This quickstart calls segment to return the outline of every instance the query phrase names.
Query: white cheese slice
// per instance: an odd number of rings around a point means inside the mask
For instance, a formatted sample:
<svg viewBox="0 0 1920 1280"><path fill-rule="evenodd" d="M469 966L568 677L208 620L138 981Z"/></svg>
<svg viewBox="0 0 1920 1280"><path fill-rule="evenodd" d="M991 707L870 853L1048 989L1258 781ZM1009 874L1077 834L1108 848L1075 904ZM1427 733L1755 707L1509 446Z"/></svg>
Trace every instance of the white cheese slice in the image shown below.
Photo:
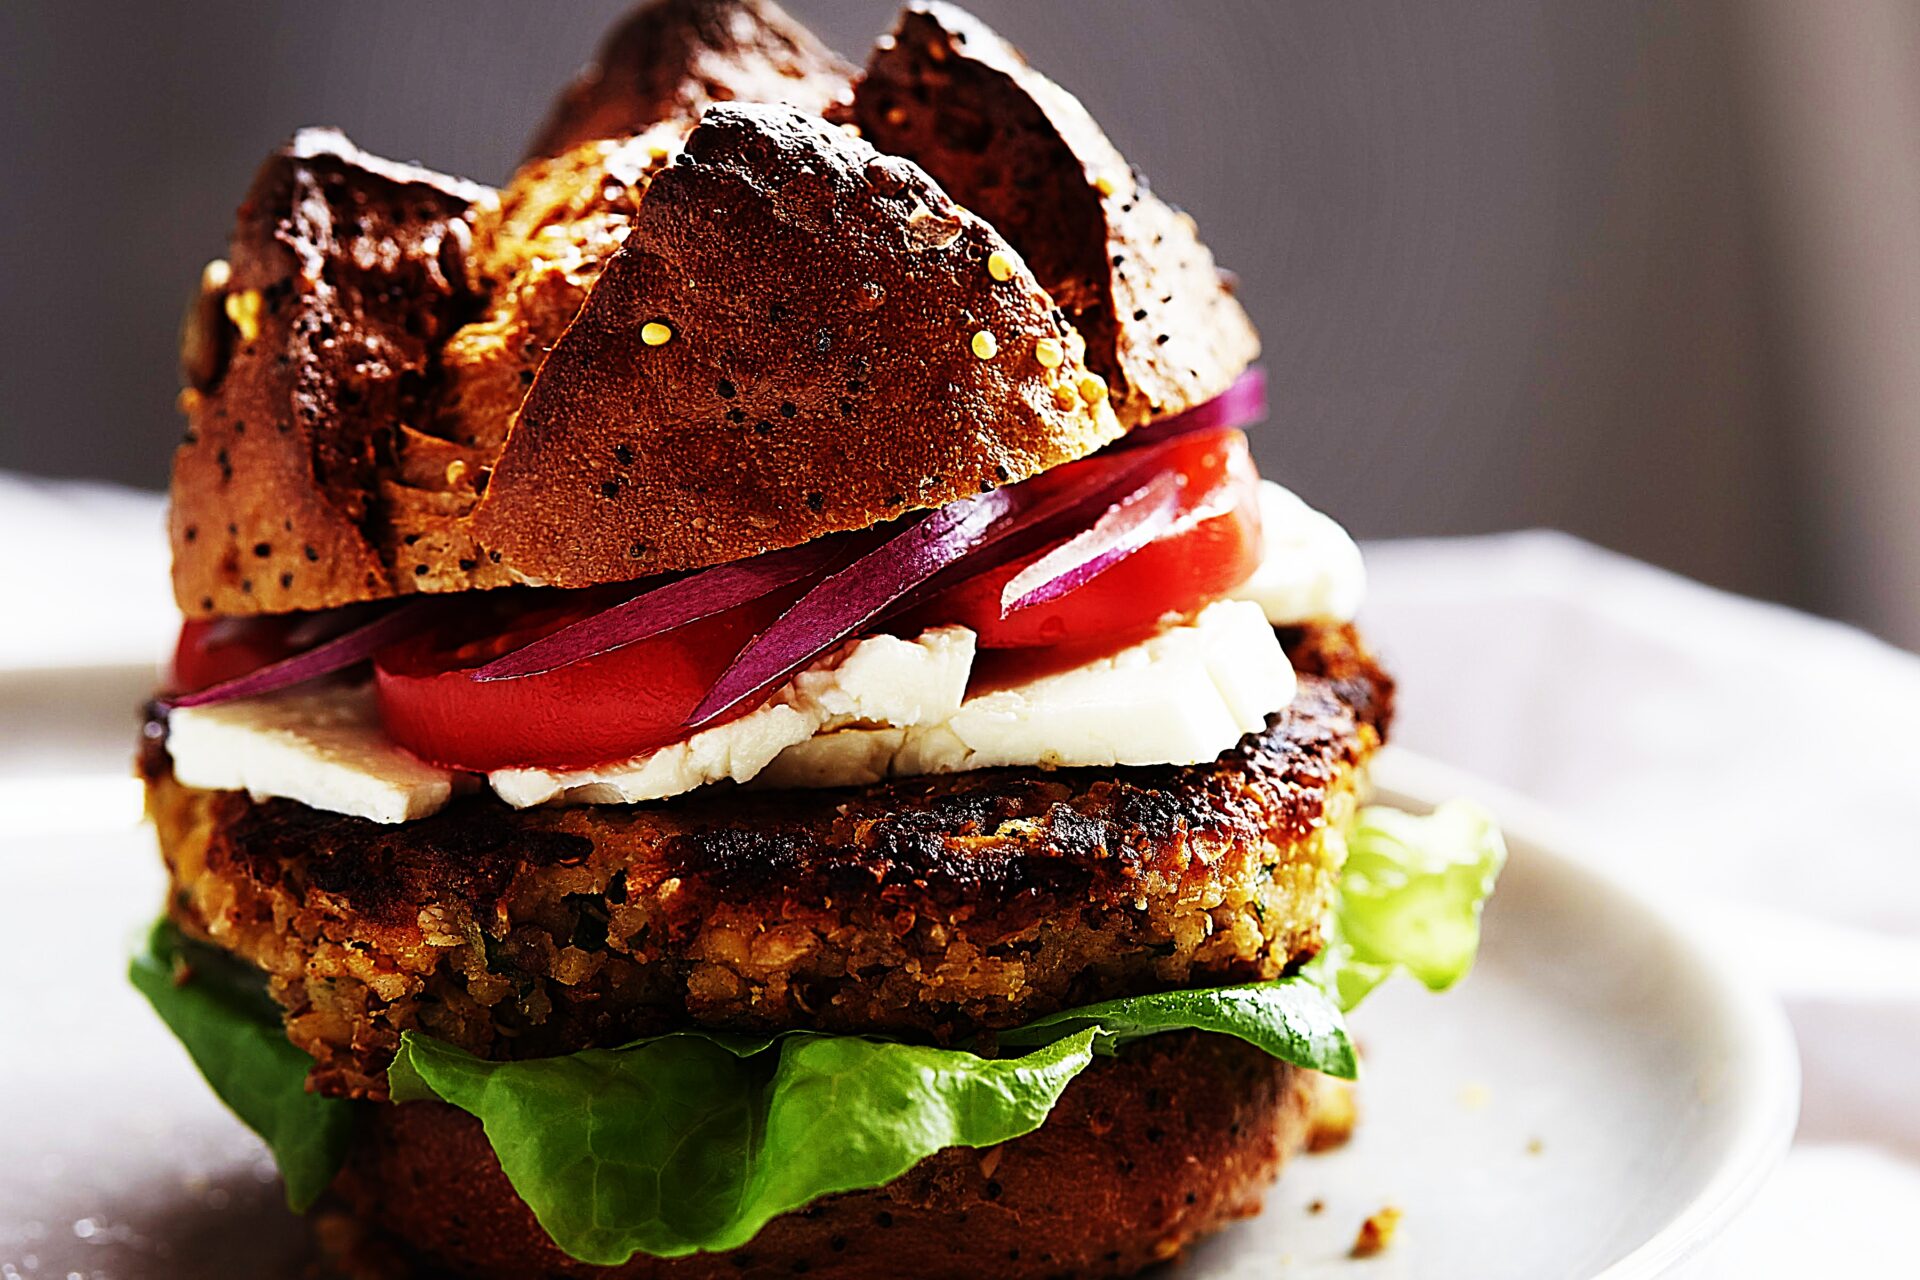
<svg viewBox="0 0 1920 1280"><path fill-rule="evenodd" d="M1292 701L1296 682L1290 665L1259 605L1222 600L1183 623L1101 660L972 696L946 717L890 727L850 727L816 734L790 746L760 775L763 782L789 786L863 785L886 777L963 771L1010 765L1069 767L1198 763L1216 757Z"/></svg>
<svg viewBox="0 0 1920 1280"><path fill-rule="evenodd" d="M745 782L760 774L779 754L821 732L846 726L905 727L949 717L960 707L974 658L975 636L969 628L950 626L930 629L911 640L882 635L857 640L799 673L769 703L740 718L691 735L688 739L627 761L580 770L509 769L492 772L488 780L496 792L511 805L628 803L665 798L720 780Z"/></svg>
<svg viewBox="0 0 1920 1280"><path fill-rule="evenodd" d="M256 798L283 797L320 809L393 824L424 817L443 807L455 792L455 773L422 761L391 741L382 731L371 686L333 686L173 710L169 715L167 745L176 778L188 786L216 790L245 790Z"/></svg>
<svg viewBox="0 0 1920 1280"><path fill-rule="evenodd" d="M1263 609L1269 622L1276 626L1323 620L1348 621L1356 614L1366 590L1365 564L1357 544L1338 522L1311 507L1287 489L1271 481L1260 482L1263 560L1253 576L1232 593L1235 598L1254 602Z"/></svg>
<svg viewBox="0 0 1920 1280"><path fill-rule="evenodd" d="M975 656L975 634L962 626L933 628L912 639L875 635L845 644L796 676L766 704L746 715L635 759L581 770L510 769L489 774L491 787L510 805L628 803L665 798L723 780L793 786L855 786L891 777L1016 765L1063 767L1198 763L1216 756L1293 699L1294 675L1259 605L1224 600L1138 644L1089 664L966 696ZM177 778L188 785L292 799L317 808L394 824L428 816L479 779L422 762L384 735L371 688L331 686L172 712L168 740Z"/></svg>

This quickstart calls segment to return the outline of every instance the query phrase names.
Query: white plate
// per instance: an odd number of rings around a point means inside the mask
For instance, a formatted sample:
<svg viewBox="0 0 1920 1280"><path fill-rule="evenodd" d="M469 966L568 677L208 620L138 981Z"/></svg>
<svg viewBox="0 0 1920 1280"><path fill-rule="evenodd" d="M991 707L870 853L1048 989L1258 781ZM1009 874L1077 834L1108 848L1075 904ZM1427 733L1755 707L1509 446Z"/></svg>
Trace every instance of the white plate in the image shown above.
<svg viewBox="0 0 1920 1280"><path fill-rule="evenodd" d="M1437 998L1401 981L1376 996L1353 1020L1366 1055L1362 1127L1347 1149L1296 1161L1269 1197L1266 1211L1198 1249L1175 1276L1394 1279L1678 1275L1751 1197L1784 1151L1795 1121L1798 1068L1783 1017L1694 946L1663 914L1608 881L1537 813L1422 761L1389 752L1378 771L1383 799L1417 809L1461 790L1490 801L1506 827L1513 857L1488 916L1480 967L1461 988ZM138 826L139 790L120 770L146 673L118 670L0 676L0 1280L78 1275L92 1280L281 1277L297 1274L311 1254L304 1224L285 1211L265 1152L222 1109L121 975L128 944L154 912L163 886L150 836ZM1360 1221L1386 1204L1403 1210L1401 1231L1388 1253L1363 1263L1345 1257Z"/></svg>
<svg viewBox="0 0 1920 1280"><path fill-rule="evenodd" d="M1434 997L1405 979L1388 984L1351 1017L1363 1054L1360 1127L1345 1149L1290 1164L1259 1217L1238 1225L1191 1253L1189 1275L1357 1280L1472 1277L1476 1280L1628 1279L1684 1275L1768 1177L1791 1141L1798 1110L1799 1065L1784 1013L1691 941L1682 923L1603 876L1604 861L1531 805L1423 759L1389 749L1375 770L1376 799L1418 811L1457 794L1479 799L1500 816L1511 857L1486 914L1479 964L1456 990ZM1359 1223L1386 1205L1403 1211L1389 1251L1365 1262L1348 1257Z"/></svg>

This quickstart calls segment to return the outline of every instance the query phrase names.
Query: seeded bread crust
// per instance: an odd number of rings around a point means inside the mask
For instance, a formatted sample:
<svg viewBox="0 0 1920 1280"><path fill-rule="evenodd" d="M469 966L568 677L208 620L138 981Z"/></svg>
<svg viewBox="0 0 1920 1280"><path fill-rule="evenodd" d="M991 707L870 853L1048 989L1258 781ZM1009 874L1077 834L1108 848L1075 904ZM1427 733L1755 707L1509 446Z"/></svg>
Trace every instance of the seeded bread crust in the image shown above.
<svg viewBox="0 0 1920 1280"><path fill-rule="evenodd" d="M398 590L434 592L489 588L515 584L522 578L475 537L471 519L525 396L549 351L558 343L628 233L650 182L680 150L694 122L674 118L632 137L584 142L556 156L526 162L502 191L498 213L483 212L476 224L472 265L491 301L485 313L458 329L442 347L431 425L422 432L402 426L393 437L394 465L381 476L379 548Z"/></svg>
<svg viewBox="0 0 1920 1280"><path fill-rule="evenodd" d="M639 7L609 32L596 56L562 94L530 148L529 157L552 157L590 140L623 138L671 117L694 120L713 102L737 101L782 104L823 115L849 98L855 69L777 6L764 0L665 0Z"/></svg>
<svg viewBox="0 0 1920 1280"><path fill-rule="evenodd" d="M536 377L472 522L477 539L525 575L552 585L577 586L736 559L986 491L1084 455L1121 434L1100 381L1070 354L1072 332L996 231L955 204L912 163L886 156L817 117L780 107L734 104L710 107L676 163L653 179L627 238Z"/></svg>
<svg viewBox="0 0 1920 1280"><path fill-rule="evenodd" d="M303 130L266 161L239 210L227 264L208 280L221 305L198 308L187 348L197 357L182 398L189 425L174 461L170 523L176 599L190 616L324 608L392 594L392 576L371 535L380 518L372 494L395 429L424 422L435 347L481 303L466 269L474 223L496 198L486 187L367 155L336 130Z"/></svg>
<svg viewBox="0 0 1920 1280"><path fill-rule="evenodd" d="M267 161L241 209L228 261L210 265L182 346L189 433L176 458L171 519L176 600L191 617L314 610L417 592L454 592L521 584L594 585L725 561L946 503L1081 456L1133 425L1217 393L1251 360L1257 344L1186 221L1147 194L1081 108L984 27L949 9L910 13L867 72L858 113L847 99L850 69L772 5L752 0L663 0L632 15L563 98L537 151L503 193L366 155L332 130L305 131ZM853 131L856 113L885 155L823 122L819 110ZM913 157L965 188L955 203ZM749 105L750 97L797 102L807 110Z"/></svg>
<svg viewBox="0 0 1920 1280"><path fill-rule="evenodd" d="M986 25L952 4L913 4L874 51L856 91L854 117L873 145L919 163L959 202L991 223L1014 245L1087 343L1086 362L1109 382L1121 421L1131 427L1220 395L1259 353L1259 339L1188 217L1154 195L1076 98L1029 66L1021 53Z"/></svg>

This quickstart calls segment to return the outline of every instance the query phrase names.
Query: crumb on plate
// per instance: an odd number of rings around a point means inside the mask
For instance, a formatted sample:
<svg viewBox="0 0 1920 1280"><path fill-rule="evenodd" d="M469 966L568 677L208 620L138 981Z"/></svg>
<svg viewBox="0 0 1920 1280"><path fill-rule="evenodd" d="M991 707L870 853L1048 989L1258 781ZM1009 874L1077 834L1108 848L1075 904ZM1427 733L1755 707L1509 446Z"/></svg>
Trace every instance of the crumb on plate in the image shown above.
<svg viewBox="0 0 1920 1280"><path fill-rule="evenodd" d="M1401 1209L1386 1205L1367 1218L1361 1225L1350 1251L1350 1256L1357 1259L1373 1257L1382 1253L1391 1245L1401 1218Z"/></svg>

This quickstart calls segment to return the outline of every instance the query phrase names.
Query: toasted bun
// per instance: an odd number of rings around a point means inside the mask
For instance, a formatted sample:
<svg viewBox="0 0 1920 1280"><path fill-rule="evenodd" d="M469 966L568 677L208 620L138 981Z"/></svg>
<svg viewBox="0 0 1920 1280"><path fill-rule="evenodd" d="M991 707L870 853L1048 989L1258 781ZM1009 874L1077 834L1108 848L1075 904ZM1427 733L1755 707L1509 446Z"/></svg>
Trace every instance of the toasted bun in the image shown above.
<svg viewBox="0 0 1920 1280"><path fill-rule="evenodd" d="M672 117L696 118L713 102L738 101L783 104L820 115L848 98L855 69L774 4L761 0L663 0L638 8L609 33L594 60L564 92L529 150L531 157L555 156L587 140L620 138Z"/></svg>
<svg viewBox="0 0 1920 1280"><path fill-rule="evenodd" d="M736 104L711 107L677 163L654 178L627 238L534 382L472 522L478 540L532 580L578 586L722 561L881 521L1015 481L1090 452L1120 433L1101 386L1073 356L1050 299L990 226L957 206L913 164L886 156L820 119L787 108ZM1061 354L1050 368L1035 353L1043 341ZM1005 263L998 280L988 262L997 253Z"/></svg>
<svg viewBox="0 0 1920 1280"><path fill-rule="evenodd" d="M626 238L651 180L679 153L693 122L676 118L628 138L584 142L554 157L528 161L501 192L498 216L483 214L476 223L472 267L492 299L485 313L456 331L440 350L440 374L431 419L419 429L401 423L393 433L393 465L381 474L378 507L384 518L372 532L398 590L439 592L512 585L523 577L477 541L470 520L531 384Z"/></svg>
<svg viewBox="0 0 1920 1280"><path fill-rule="evenodd" d="M390 574L367 532L384 433L419 414L436 346L478 301L465 273L474 218L494 198L488 188L366 155L335 130L303 130L266 161L239 210L229 252L230 275L208 281L224 298L216 313L217 338L201 333L186 345L199 357L183 396L190 426L175 458L170 522L176 598L188 614L268 612L326 607L391 594Z"/></svg>
<svg viewBox="0 0 1920 1280"><path fill-rule="evenodd" d="M268 160L240 212L228 264L211 267L183 344L189 433L176 459L172 522L176 599L190 616L309 610L405 594L530 584L584 586L703 566L862 527L1031 475L1094 450L1125 428L1217 394L1248 363L1258 344L1186 220L1147 193L1082 109L985 28L947 7L907 14L849 102L849 69L776 7L756 0L663 0L630 16L562 100L530 160L502 192L364 155L334 131L305 131Z"/></svg>
<svg viewBox="0 0 1920 1280"><path fill-rule="evenodd" d="M1111 383L1116 411L1129 427L1220 394L1259 353L1258 338L1187 217L1156 197L1075 97L1030 67L1018 51L984 24L951 4L916 4L903 14L892 37L877 45L855 96L855 115L865 136L882 150L906 157L923 166L955 199L996 226L1013 243L1086 340L1088 364Z"/></svg>
<svg viewBox="0 0 1920 1280"><path fill-rule="evenodd" d="M791 1275L806 1271L838 1277L1123 1276L1173 1256L1197 1237L1253 1212L1287 1156L1309 1142L1318 1076L1286 1066L1240 1040L1184 1032L1155 1037L1096 1063L1071 1085L1046 1123L1033 1133L989 1150L953 1149L937 1154L886 1187L834 1196L774 1221L739 1251L664 1260L639 1255L619 1268L596 1268L569 1259L553 1245L503 1175L476 1120L441 1103L369 1108L336 1191L357 1221L359 1232L328 1232L352 1274L364 1277L618 1277L622 1280Z"/></svg>

